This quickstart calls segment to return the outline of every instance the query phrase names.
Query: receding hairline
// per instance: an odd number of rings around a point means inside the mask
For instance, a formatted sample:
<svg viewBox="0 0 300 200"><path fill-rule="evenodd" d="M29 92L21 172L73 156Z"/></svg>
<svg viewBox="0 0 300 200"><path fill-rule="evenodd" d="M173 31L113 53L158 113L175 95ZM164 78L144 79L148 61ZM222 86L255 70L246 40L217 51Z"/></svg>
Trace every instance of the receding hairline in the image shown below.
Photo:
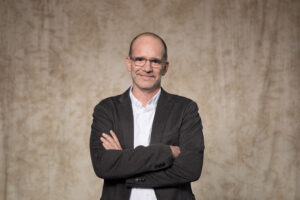
<svg viewBox="0 0 300 200"><path fill-rule="evenodd" d="M149 36L153 38L158 39L161 43L163 47L164 50L163 55L163 60L166 61L167 61L167 47L165 41L158 35L154 33L150 32L144 32L139 34L133 38L130 44L129 52L128 56L131 57L132 55L132 48L136 40L140 38L145 36Z"/></svg>

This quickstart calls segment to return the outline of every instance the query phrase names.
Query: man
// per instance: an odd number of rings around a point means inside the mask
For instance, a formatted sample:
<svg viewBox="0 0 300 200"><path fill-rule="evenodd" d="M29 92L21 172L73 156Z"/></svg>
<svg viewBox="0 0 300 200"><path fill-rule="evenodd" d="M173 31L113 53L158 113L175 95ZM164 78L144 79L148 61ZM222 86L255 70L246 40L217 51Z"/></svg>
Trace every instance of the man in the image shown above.
<svg viewBox="0 0 300 200"><path fill-rule="evenodd" d="M123 94L102 100L94 109L93 120L90 142L91 157L94 170L97 176L104 179L102 195L101 200L190 200L195 199L191 189L191 182L197 180L201 173L203 160L204 144L201 121L196 103L189 99L168 93L161 88L161 78L167 73L169 66L167 59L167 47L162 38L153 33L142 33L135 37L131 43L129 53L126 59L126 66L132 77L132 86Z"/></svg>

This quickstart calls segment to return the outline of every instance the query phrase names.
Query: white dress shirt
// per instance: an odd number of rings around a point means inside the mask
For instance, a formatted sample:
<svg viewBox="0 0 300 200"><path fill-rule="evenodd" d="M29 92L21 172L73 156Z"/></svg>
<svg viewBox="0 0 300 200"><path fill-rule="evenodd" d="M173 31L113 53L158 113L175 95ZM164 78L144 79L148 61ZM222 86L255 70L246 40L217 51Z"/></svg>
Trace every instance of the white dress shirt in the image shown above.
<svg viewBox="0 0 300 200"><path fill-rule="evenodd" d="M141 102L134 96L132 92L132 87L130 90L130 97L132 104L133 113L134 119L134 149L138 146L148 146L150 142L151 136L152 126L155 113L157 104L161 92L161 88L156 95L151 98L148 102L145 107L143 107ZM130 196L130 200L157 200L154 190L155 189L149 188L132 188L131 194Z"/></svg>

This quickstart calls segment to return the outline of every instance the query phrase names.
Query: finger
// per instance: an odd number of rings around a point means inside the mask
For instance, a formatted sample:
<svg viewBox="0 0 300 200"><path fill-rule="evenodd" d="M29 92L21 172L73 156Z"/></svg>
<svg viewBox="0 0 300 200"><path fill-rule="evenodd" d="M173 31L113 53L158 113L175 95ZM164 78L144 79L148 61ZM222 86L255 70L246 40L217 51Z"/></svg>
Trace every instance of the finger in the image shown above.
<svg viewBox="0 0 300 200"><path fill-rule="evenodd" d="M100 139L102 143L103 145L104 143L104 146L108 149L116 149L115 145L110 142L110 141L103 137L100 138Z"/></svg>
<svg viewBox="0 0 300 200"><path fill-rule="evenodd" d="M104 133L102 134L103 136L110 144L111 146L112 144L113 148L118 149L118 145L117 145L115 140L110 136L107 134Z"/></svg>
<svg viewBox="0 0 300 200"><path fill-rule="evenodd" d="M102 137L98 138L100 139L102 146L106 149L107 149L106 140Z"/></svg>
<svg viewBox="0 0 300 200"><path fill-rule="evenodd" d="M104 148L107 149L113 149L114 147L110 142L103 137L100 138L100 139Z"/></svg>
<svg viewBox="0 0 300 200"><path fill-rule="evenodd" d="M112 148L110 147L105 143L102 143L103 147L107 150L110 150Z"/></svg>
<svg viewBox="0 0 300 200"><path fill-rule="evenodd" d="M180 148L178 146L174 146L170 145L170 146L172 153L173 157L176 158L179 156L180 152Z"/></svg>
<svg viewBox="0 0 300 200"><path fill-rule="evenodd" d="M109 143L114 144L115 143L114 139L109 135L104 133L103 132L102 137L106 139Z"/></svg>
<svg viewBox="0 0 300 200"><path fill-rule="evenodd" d="M119 149L123 149L122 148L118 139L116 135L113 130L110 130L110 132L117 145L119 148Z"/></svg>

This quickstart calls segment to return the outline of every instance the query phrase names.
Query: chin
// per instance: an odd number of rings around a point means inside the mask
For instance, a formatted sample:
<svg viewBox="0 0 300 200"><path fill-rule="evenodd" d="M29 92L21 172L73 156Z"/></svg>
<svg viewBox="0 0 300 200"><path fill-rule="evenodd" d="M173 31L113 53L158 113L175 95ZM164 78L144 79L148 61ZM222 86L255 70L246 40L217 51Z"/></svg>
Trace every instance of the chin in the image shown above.
<svg viewBox="0 0 300 200"><path fill-rule="evenodd" d="M152 91L158 88L159 86L159 84L141 84L137 86L142 90L148 91Z"/></svg>
<svg viewBox="0 0 300 200"><path fill-rule="evenodd" d="M138 87L143 90L153 90L155 88L152 84L152 86L144 86L142 85Z"/></svg>

